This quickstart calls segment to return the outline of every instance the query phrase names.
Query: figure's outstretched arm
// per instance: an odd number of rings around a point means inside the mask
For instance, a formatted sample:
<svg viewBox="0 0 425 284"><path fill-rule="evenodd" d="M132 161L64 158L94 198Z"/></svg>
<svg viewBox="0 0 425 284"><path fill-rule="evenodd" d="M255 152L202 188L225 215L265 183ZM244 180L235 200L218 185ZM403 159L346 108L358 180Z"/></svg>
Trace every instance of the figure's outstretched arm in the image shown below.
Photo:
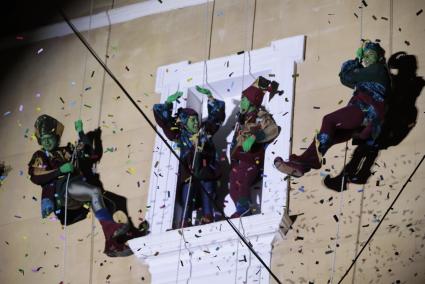
<svg viewBox="0 0 425 284"><path fill-rule="evenodd" d="M154 117L157 124L163 129L164 133L168 139L173 140L173 141L177 139L180 133L180 131L176 124L176 117L172 116L173 101L174 102L184 94L181 92L176 92L168 97L164 104L154 104L153 109Z"/></svg>

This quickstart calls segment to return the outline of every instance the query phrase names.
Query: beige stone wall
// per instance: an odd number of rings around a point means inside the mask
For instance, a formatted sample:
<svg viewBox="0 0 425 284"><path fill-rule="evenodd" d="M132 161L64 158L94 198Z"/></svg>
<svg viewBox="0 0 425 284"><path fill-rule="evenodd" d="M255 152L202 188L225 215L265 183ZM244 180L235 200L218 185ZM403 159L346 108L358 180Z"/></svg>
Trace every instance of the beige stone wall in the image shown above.
<svg viewBox="0 0 425 284"><path fill-rule="evenodd" d="M25 167L38 144L31 139L34 121L39 114L46 113L58 118L66 124L62 143L75 139L72 122L79 117L80 93L83 99L81 114L86 130L94 129L100 122L104 147L117 147L117 152L106 152L98 168L106 189L127 197L131 216L135 222L145 213L154 135L148 125L92 57L88 55L86 75L83 79L86 50L74 35L43 41L15 50L3 51L0 55L3 68L0 86L0 134L1 140L0 159L13 167L0 190L0 283L60 283L64 273L68 283L89 283L92 263L92 283L149 283L149 272L133 257L114 260L103 255L103 235L96 220L94 258L90 259L90 219L68 227L66 248L63 240L64 232L58 222L40 219L40 189L29 181ZM210 57L215 59L245 49L265 47L273 40L299 34L307 35L306 61L298 66L293 139L293 153L300 153L299 149L308 145L323 115L338 108L340 99L345 105L352 92L340 84L337 75L342 61L353 56L359 44L360 28L358 1L331 0L309 1L257 0L253 39L252 32L254 0L216 0L214 14ZM151 108L160 98L154 91L156 67L183 60L200 61L208 56L209 29L212 4L191 7L135 20L90 32L90 42L103 59L108 52L108 65L152 120ZM277 243L273 252L272 269L284 283L326 283L332 274L333 253L325 254L333 249L337 226L333 216L339 212L340 196L322 187L320 174L329 169L332 174L338 173L343 163L343 144L329 150L326 167L291 182L290 213L299 215L286 239ZM421 283L425 282L424 215L423 199L425 174L424 164L418 171L357 263L354 282L352 272L343 283ZM417 125L400 145L381 152L374 168L375 172L361 194L361 186L350 185L350 191L344 192L340 232L341 239L336 256L335 283L342 276L359 248L355 240L365 241L377 224L376 219L381 217L424 153L424 115L425 99L423 95L417 99L418 115ZM389 49L391 32L393 52L404 50L418 57L418 75L425 75L425 12L416 17L416 12L425 8L425 2L420 0L393 0L393 31L383 17L390 18L390 0L369 0L363 15L363 38L381 39L384 48ZM134 176L125 172L130 168L136 169ZM381 175L384 179L376 186ZM305 192L298 190L303 185ZM45 49L37 55L39 48Z"/></svg>

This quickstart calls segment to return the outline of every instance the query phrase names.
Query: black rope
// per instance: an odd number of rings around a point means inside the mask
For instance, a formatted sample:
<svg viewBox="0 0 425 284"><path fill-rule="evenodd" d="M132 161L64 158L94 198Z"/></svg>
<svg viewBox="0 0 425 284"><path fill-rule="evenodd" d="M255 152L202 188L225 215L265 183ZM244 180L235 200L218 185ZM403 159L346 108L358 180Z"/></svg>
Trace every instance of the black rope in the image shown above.
<svg viewBox="0 0 425 284"><path fill-rule="evenodd" d="M252 28L251 43L250 50L253 50L254 42L255 23L256 19L256 12L257 4L257 0L254 1L254 6L253 19Z"/></svg>
<svg viewBox="0 0 425 284"><path fill-rule="evenodd" d="M124 93L130 101L136 108L148 123L155 132L161 139L169 149L174 156L178 159L179 163L185 166L189 172L192 177L196 179L191 169L186 165L172 148L165 138L161 135L154 125L143 111L137 104L128 92L108 67L104 63L78 30L72 23L68 18L61 8L58 8L59 12L74 33L86 47L98 62L114 81ZM235 232L242 241L258 260L266 269L273 278L279 283L281 283L280 281L258 254L252 247L252 244L246 240L246 239L239 231L235 226L225 214L223 210L216 202L213 197L201 184L201 189L206 193L208 197L216 208L223 216L227 222Z"/></svg>
<svg viewBox="0 0 425 284"><path fill-rule="evenodd" d="M425 155L424 154L422 158L405 183L404 184L399 192L385 213L378 224L373 231L360 251L352 262L350 266L342 277L338 283L338 284L342 282L349 272L363 251L371 240L374 235L384 220L386 216L392 208L395 203L409 182L411 182L412 177L413 177L417 170L425 159Z"/></svg>
<svg viewBox="0 0 425 284"><path fill-rule="evenodd" d="M208 54L208 60L212 59L211 58L211 49L212 37L213 25L214 21L215 5L215 0L213 0L213 4L211 20L210 31L209 43ZM209 3L205 4L208 5L208 4Z"/></svg>

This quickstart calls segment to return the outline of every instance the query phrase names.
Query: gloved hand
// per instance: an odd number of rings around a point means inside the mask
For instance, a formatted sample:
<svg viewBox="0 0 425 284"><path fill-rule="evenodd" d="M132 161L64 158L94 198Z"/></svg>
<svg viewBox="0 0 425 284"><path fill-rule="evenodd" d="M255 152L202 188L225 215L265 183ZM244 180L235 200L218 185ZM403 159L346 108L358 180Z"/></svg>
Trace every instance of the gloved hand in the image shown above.
<svg viewBox="0 0 425 284"><path fill-rule="evenodd" d="M250 136L246 139L245 140L242 144L242 147L244 152L248 152L250 150L256 139L255 136L252 135Z"/></svg>
<svg viewBox="0 0 425 284"><path fill-rule="evenodd" d="M76 121L75 122L75 129L77 132L78 133L83 132L83 123L81 119L80 119Z"/></svg>
<svg viewBox="0 0 425 284"><path fill-rule="evenodd" d="M177 92L169 96L166 101L168 103L172 103L182 96L183 94L183 92L179 91L177 91Z"/></svg>
<svg viewBox="0 0 425 284"><path fill-rule="evenodd" d="M41 212L42 218L46 218L48 216L54 211L54 206L53 202L49 199L47 198L43 198L41 201Z"/></svg>
<svg viewBox="0 0 425 284"><path fill-rule="evenodd" d="M73 172L74 168L73 164L69 162L62 164L59 169L62 174L64 174Z"/></svg>
<svg viewBox="0 0 425 284"><path fill-rule="evenodd" d="M363 58L363 49L364 48L360 47L356 50L356 59L357 57L360 62Z"/></svg>
<svg viewBox="0 0 425 284"><path fill-rule="evenodd" d="M212 98L213 97L211 91L209 89L205 88L203 88L197 85L196 88L197 91L208 96L208 98Z"/></svg>

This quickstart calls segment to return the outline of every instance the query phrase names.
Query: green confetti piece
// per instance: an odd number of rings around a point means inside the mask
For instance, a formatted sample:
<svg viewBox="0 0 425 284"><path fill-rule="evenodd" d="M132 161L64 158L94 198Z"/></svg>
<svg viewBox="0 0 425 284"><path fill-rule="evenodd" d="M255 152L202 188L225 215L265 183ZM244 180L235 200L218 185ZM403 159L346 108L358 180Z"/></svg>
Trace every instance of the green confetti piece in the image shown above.
<svg viewBox="0 0 425 284"><path fill-rule="evenodd" d="M18 269L19 272L23 274L21 275L24 275L24 270L22 269Z"/></svg>
<svg viewBox="0 0 425 284"><path fill-rule="evenodd" d="M83 105L88 108L93 108L89 105L85 104Z"/></svg>
<svg viewBox="0 0 425 284"><path fill-rule="evenodd" d="M343 102L343 100L340 100L338 103L338 105L342 104Z"/></svg>
<svg viewBox="0 0 425 284"><path fill-rule="evenodd" d="M304 137L302 140L302 142L306 142L307 141L307 137Z"/></svg>

